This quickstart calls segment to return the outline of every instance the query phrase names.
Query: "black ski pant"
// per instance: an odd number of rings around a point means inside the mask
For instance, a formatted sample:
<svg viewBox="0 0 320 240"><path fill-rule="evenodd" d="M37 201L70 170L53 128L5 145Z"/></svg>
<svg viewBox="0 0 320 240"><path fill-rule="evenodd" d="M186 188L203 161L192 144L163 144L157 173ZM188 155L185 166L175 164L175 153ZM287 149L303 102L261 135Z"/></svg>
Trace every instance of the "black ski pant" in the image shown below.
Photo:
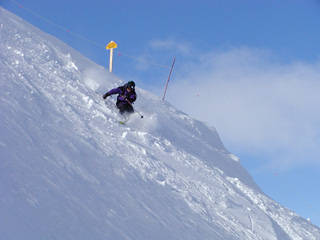
<svg viewBox="0 0 320 240"><path fill-rule="evenodd" d="M133 113L134 111L133 107L129 103L121 101L117 101L116 105L120 112L120 114L122 114L126 112L129 113Z"/></svg>

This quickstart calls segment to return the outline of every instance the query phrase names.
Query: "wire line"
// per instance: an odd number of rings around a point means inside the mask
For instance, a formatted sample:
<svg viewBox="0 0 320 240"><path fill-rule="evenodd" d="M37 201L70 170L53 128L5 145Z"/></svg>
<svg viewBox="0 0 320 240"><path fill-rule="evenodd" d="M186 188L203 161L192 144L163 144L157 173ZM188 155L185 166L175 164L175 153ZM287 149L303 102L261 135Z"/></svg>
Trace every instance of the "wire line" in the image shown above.
<svg viewBox="0 0 320 240"><path fill-rule="evenodd" d="M27 8L18 2L14 0L8 0L11 2L15 5L24 10L28 12L32 15L35 16L45 22L65 32L77 38L87 42L91 44L100 49L101 48L105 48L105 46L101 44L91 40L85 37L80 34L76 33L65 27L58 24L53 21L48 19L49 18L44 17L41 15L28 8ZM124 56L136 60L134 61L145 62L141 58L135 57L125 53L121 52L120 54L119 52L119 56ZM170 69L170 66L163 65L148 61L148 64L156 66L163 68Z"/></svg>

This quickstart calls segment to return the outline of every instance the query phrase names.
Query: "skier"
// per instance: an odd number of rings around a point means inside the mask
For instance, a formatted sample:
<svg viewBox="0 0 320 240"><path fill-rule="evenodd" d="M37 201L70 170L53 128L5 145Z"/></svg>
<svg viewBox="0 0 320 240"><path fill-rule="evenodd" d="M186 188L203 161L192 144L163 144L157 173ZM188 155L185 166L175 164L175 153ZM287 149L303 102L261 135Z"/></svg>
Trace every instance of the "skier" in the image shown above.
<svg viewBox="0 0 320 240"><path fill-rule="evenodd" d="M114 94L118 94L117 99L116 105L120 112L120 114L122 114L126 112L129 113L133 113L134 111L132 104L133 104L137 97L136 95L135 88L135 82L133 81L129 81L129 82L122 86L113 89L109 91L103 95L103 99L105 99L109 96Z"/></svg>

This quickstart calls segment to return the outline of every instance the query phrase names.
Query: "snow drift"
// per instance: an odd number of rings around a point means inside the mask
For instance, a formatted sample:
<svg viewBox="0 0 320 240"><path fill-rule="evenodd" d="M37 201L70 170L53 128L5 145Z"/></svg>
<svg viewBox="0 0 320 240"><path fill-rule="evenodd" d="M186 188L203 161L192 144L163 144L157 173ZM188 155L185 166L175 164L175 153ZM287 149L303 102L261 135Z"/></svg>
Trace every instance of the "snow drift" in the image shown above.
<svg viewBox="0 0 320 240"><path fill-rule="evenodd" d="M5 10L0 8L0 192L0 239L62 239L66 240L111 239L147 239L213 239L234 240L239 239L270 240L275 239L320 240L320 229L264 195L241 165L237 158L225 149L215 129L193 119L151 94L141 89L137 89L138 99L134 106L144 114L143 120L134 114L126 126L118 124L119 117L112 98L104 102L101 97L102 92L123 82L55 38L44 33Z"/></svg>

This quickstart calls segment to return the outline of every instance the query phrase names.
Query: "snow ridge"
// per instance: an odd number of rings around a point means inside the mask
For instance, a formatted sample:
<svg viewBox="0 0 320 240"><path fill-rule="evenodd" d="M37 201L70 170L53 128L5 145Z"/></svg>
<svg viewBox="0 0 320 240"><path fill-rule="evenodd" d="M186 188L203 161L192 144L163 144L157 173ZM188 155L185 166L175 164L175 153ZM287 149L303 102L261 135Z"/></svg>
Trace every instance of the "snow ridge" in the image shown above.
<svg viewBox="0 0 320 240"><path fill-rule="evenodd" d="M142 119L134 114L127 125L121 126L118 121L121 117L115 108L113 97L104 102L100 96L106 90L117 86L123 82L60 41L44 33L0 7L0 107L1 111L0 126L0 239L212 239L237 240L244 239L267 240L276 239L287 240L320 240L320 229L266 196L242 167L239 159L225 149L215 129L186 115L143 89L137 89L138 99L135 107L146 116Z"/></svg>

